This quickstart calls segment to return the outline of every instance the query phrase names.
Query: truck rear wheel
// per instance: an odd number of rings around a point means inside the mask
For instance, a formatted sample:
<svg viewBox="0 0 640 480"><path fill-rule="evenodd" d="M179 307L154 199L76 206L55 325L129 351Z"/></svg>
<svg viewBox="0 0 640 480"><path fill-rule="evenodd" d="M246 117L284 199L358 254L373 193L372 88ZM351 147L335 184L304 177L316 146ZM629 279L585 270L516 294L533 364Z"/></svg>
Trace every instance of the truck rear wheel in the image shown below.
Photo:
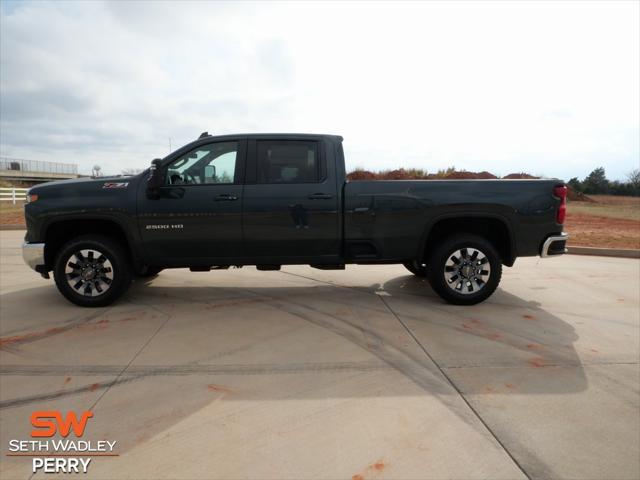
<svg viewBox="0 0 640 480"><path fill-rule="evenodd" d="M415 260L413 261L404 263L405 268L415 275L419 277L426 277L427 273L427 269L426 265L422 264Z"/></svg>
<svg viewBox="0 0 640 480"><path fill-rule="evenodd" d="M473 305L483 301L493 294L500 281L502 270L501 260L494 246L482 237L469 234L457 234L447 238L434 250L429 259L428 278L433 289L445 300L450 303L460 305Z"/></svg>
<svg viewBox="0 0 640 480"><path fill-rule="evenodd" d="M65 298L77 305L85 307L102 307L111 304L127 290L132 280L132 270L125 251L121 245L107 236L87 234L73 239L63 245L56 256L53 270L56 286Z"/></svg>

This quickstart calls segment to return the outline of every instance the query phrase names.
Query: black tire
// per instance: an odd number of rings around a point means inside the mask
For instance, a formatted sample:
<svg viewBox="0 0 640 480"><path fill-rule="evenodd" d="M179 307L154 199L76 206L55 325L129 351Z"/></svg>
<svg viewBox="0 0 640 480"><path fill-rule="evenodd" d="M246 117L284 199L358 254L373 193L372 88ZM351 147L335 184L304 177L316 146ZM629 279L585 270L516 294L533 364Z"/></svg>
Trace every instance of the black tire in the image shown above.
<svg viewBox="0 0 640 480"><path fill-rule="evenodd" d="M121 244L106 236L94 234L86 234L71 240L61 247L55 258L53 271L56 285L64 297L74 304L84 307L103 307L109 305L126 292L132 281L132 270L128 256L124 248Z"/></svg>
<svg viewBox="0 0 640 480"><path fill-rule="evenodd" d="M147 279L155 277L163 270L163 268L157 267L148 267L145 272L146 273L140 273L136 274L136 277L141 278L145 278Z"/></svg>
<svg viewBox="0 0 640 480"><path fill-rule="evenodd" d="M427 267L415 260L410 262L404 263L405 268L415 275L419 277L423 277L423 278L427 276Z"/></svg>
<svg viewBox="0 0 640 480"><path fill-rule="evenodd" d="M502 270L502 262L494 246L488 241L481 237L470 234L456 234L445 239L431 254L428 261L428 279L435 292L445 300L450 303L458 305L471 305L479 303L491 296L496 289L500 281Z"/></svg>

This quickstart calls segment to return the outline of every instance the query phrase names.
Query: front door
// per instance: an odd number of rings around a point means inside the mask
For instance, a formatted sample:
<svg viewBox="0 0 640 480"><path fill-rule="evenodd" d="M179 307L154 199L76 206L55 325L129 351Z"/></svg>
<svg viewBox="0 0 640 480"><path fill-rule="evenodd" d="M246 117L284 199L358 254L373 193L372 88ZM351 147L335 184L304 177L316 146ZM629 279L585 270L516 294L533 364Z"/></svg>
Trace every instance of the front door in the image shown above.
<svg viewBox="0 0 640 480"><path fill-rule="evenodd" d="M207 265L222 264L229 259L242 256L242 172L246 155L246 140L205 143L176 158L163 168L166 173L164 186L160 188L160 199L147 199L142 184L139 196L139 226L147 256L151 262L156 261L163 265Z"/></svg>

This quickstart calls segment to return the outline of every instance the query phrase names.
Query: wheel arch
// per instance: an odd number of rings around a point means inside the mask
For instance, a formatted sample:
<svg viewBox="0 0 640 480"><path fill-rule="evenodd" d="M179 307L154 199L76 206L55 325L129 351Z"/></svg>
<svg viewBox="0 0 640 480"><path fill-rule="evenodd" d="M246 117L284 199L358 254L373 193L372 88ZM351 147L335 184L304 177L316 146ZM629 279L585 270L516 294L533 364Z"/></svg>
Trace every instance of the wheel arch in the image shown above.
<svg viewBox="0 0 640 480"><path fill-rule="evenodd" d="M93 216L89 217L84 216L80 217L66 217L53 220L46 225L44 230L45 248L45 263L48 270L52 269L56 254L65 242L84 234L98 234L107 236L117 241L123 245L135 270L139 270L142 265L142 260L134 245L134 241L127 229L120 220L112 217Z"/></svg>
<svg viewBox="0 0 640 480"><path fill-rule="evenodd" d="M469 213L444 214L433 219L426 227L421 239L418 261L425 262L428 254L439 240L456 233L471 233L481 236L491 242L498 252L504 265L510 266L514 264L517 254L513 232L509 221L502 215L482 213Z"/></svg>

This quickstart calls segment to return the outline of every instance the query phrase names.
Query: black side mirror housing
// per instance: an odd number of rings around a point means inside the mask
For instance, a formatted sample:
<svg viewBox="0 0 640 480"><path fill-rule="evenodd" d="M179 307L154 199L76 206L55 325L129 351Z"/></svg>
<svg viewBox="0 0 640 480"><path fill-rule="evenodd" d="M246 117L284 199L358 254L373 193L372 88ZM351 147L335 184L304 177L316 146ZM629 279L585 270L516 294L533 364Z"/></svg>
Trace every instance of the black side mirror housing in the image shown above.
<svg viewBox="0 0 640 480"><path fill-rule="evenodd" d="M147 188L146 192L147 198L152 199L156 199L160 198L160 188L164 182L164 177L163 170L161 164L161 159L156 159L152 160L147 181Z"/></svg>

